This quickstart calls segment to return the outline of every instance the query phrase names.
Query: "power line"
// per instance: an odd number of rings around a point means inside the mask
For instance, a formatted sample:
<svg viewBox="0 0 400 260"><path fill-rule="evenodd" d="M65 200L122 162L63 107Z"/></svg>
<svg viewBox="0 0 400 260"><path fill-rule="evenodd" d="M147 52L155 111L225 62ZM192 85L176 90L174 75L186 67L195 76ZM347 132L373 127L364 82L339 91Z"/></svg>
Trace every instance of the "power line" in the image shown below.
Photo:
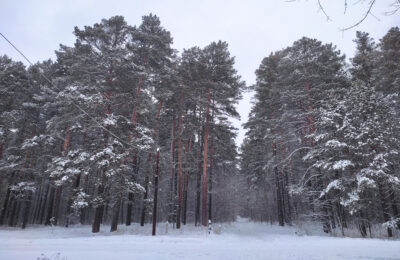
<svg viewBox="0 0 400 260"><path fill-rule="evenodd" d="M10 40L9 41L7 37L0 32L0 35L15 49L30 65L33 66L33 63L18 49Z"/></svg>
<svg viewBox="0 0 400 260"><path fill-rule="evenodd" d="M101 124L87 112L81 107L73 100L72 99L72 104L79 110L87 116L101 128L115 138L121 142L121 143L138 150L149 152L146 150L138 147L126 142L120 138ZM0 34L17 52L33 67L33 63L25 56L23 52L18 49L4 34L0 32ZM40 68L39 70L40 75L48 82L48 83L59 91L62 92L62 90L55 85L53 83L43 72Z"/></svg>

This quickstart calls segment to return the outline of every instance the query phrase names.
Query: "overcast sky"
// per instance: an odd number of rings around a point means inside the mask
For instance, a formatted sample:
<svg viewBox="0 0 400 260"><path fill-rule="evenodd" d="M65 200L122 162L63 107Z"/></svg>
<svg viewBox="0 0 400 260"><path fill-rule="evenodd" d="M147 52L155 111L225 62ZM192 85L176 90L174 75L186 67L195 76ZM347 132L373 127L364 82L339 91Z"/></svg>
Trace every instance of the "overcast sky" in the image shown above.
<svg viewBox="0 0 400 260"><path fill-rule="evenodd" d="M142 16L151 13L158 15L164 27L171 32L174 39L174 48L180 51L184 48L195 46L203 47L212 41L223 40L228 42L231 54L236 57L236 69L248 85L254 84L255 80L254 72L258 67L262 59L270 53L288 46L303 36L316 38L326 43L332 42L348 57L353 56L355 31L359 30L366 31L378 41L391 27L400 25L400 13L387 17L383 13L391 10L389 4L395 0L379 0L372 11L375 18L371 15L357 28L342 33L339 29L356 23L367 10L369 0L350 0L345 14L344 11L344 0L320 0L332 21L327 21L325 15L319 10L317 0L300 1L268 0L255 1L251 0L204 0L145 0L141 1L95 0L72 0L64 1L52 0L44 1L0 0L0 31L4 34L34 62L56 57L54 53L60 44L72 45L76 39L72 33L74 26L92 25L102 19L122 14L130 25L139 25ZM239 128L238 144L242 141L244 134L241 124L246 121L250 108L250 93L246 93L238 106L242 122L234 121L235 126ZM16 60L23 60L4 40L0 38L0 55L6 54Z"/></svg>

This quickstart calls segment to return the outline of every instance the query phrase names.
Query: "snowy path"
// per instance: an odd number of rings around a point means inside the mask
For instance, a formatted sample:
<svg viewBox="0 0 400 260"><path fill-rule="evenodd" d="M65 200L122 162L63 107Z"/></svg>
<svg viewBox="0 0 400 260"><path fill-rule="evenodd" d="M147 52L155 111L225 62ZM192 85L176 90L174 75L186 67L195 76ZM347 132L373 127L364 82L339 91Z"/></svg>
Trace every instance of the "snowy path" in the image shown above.
<svg viewBox="0 0 400 260"><path fill-rule="evenodd" d="M295 236L293 228L281 228L264 224L246 223L225 224L221 235L207 235L204 230L189 226L180 231L172 230L166 235L165 224L160 224L159 231L161 235L154 237L148 236L149 226L142 228L135 225L127 229L111 235L107 232L109 227L103 227L104 233L92 235L88 226L65 229L56 227L53 234L50 228L30 228L24 231L4 229L0 230L0 260L7 260L36 260L42 253L51 259L81 260L124 259L220 259L302 259L306 260L319 259L400 259L400 241L395 241L372 239L342 238L336 238L324 236ZM55 256L59 251L60 257Z"/></svg>

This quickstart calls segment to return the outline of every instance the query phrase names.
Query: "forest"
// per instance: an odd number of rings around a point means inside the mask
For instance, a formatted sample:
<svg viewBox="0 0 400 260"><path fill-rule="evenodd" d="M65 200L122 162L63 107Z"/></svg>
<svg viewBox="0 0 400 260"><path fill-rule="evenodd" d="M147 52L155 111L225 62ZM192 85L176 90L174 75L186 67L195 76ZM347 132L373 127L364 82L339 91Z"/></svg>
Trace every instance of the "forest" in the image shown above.
<svg viewBox="0 0 400 260"><path fill-rule="evenodd" d="M377 224L385 228L388 237L392 237L394 231L400 228L399 201L400 197L399 162L399 99L398 95L400 79L400 31L398 27L392 27L377 44L366 32L357 32L355 41L356 45L356 53L348 63L344 55L331 44L324 44L315 39L303 38L295 42L289 47L271 54L263 60L256 73L257 81L254 87L255 99L248 122L246 121L247 137L241 148L241 173L247 180L250 194L245 205L245 211L253 218L263 221L277 221L280 226L290 225L294 222L310 220L320 222L325 233L331 233L334 229L343 235L348 227L356 227L362 237L373 236L372 226Z"/></svg>
<svg viewBox="0 0 400 260"><path fill-rule="evenodd" d="M122 16L114 16L93 25L74 29L75 41L73 47L61 44L56 53L56 61L48 60L27 66L4 55L0 59L0 225L25 228L29 225L40 225L68 227L76 224L91 225L93 234L99 232L103 223L112 232L118 230L118 225L151 224L153 236L157 231L157 223L169 222L178 230L183 225L207 226L213 223L232 222L239 216L256 221L275 223L282 226L310 221L317 224L328 234L356 227L361 237L373 236L374 226L384 227L387 237L398 236L400 225L399 99L400 77L400 29L394 26L377 43L365 32L356 32L356 53L349 60L332 44L305 37L295 41L293 45L270 54L264 58L256 72L256 85L247 86L235 68L235 58L230 54L227 42L215 41L202 48L195 46L179 52L172 48L173 38L155 14L143 16L140 26L130 26ZM255 92L249 120L245 122L246 136L241 146L235 143L237 132L230 119L240 117L236 106L243 92Z"/></svg>

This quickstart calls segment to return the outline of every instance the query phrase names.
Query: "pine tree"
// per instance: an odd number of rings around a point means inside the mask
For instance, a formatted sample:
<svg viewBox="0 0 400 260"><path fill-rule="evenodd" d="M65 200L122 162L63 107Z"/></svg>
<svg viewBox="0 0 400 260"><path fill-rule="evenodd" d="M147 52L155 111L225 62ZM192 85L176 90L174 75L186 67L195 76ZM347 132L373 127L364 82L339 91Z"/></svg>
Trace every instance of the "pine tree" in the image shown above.
<svg viewBox="0 0 400 260"><path fill-rule="evenodd" d="M364 82L364 84L371 85L374 77L374 70L376 66L374 61L376 58L376 46L372 38L370 38L368 33L364 32L357 31L356 35L356 39L354 41L356 44L356 51L355 56L351 59L353 67L350 69L353 79L358 80Z"/></svg>

